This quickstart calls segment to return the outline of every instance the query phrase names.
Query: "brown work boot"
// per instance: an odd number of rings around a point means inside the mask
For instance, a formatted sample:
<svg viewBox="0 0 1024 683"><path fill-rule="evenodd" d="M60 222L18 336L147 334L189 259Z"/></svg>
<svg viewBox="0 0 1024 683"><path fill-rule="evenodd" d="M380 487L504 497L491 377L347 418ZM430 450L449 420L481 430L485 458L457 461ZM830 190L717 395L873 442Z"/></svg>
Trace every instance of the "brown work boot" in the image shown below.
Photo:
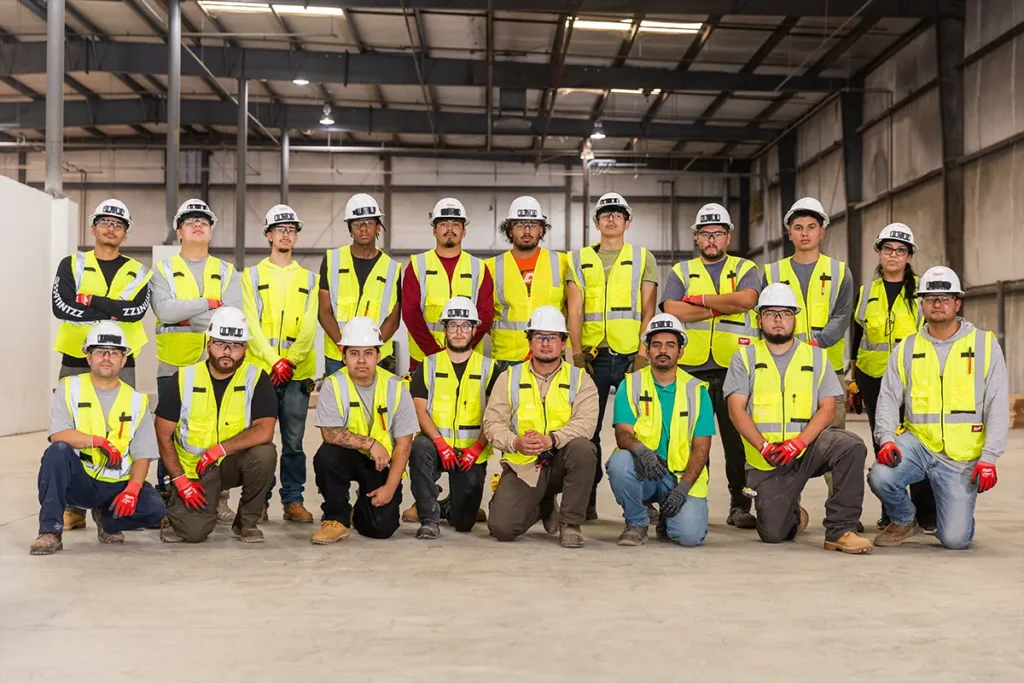
<svg viewBox="0 0 1024 683"><path fill-rule="evenodd" d="M30 555L51 555L58 551L62 550L62 534L56 533L41 533L30 546Z"/></svg>
<svg viewBox="0 0 1024 683"><path fill-rule="evenodd" d="M283 520L300 523L313 523L313 516L304 506L302 502L296 502L284 507Z"/></svg>
<svg viewBox="0 0 1024 683"><path fill-rule="evenodd" d="M86 517L75 509L68 508L64 510L63 523L64 532L77 529L82 529L86 528Z"/></svg>
<svg viewBox="0 0 1024 683"><path fill-rule="evenodd" d="M874 544L880 547L894 547L898 546L911 537L921 532L921 529L916 520L907 525L904 525L893 522L889 523L884 530L875 537Z"/></svg>
<svg viewBox="0 0 1024 683"><path fill-rule="evenodd" d="M756 528L756 518L747 510L737 507L733 507L730 511L726 521L728 525L734 526L739 529L752 529Z"/></svg>
<svg viewBox="0 0 1024 683"><path fill-rule="evenodd" d="M636 526L626 525L623 531L620 535L617 544L620 546L640 546L646 543L648 535L648 526Z"/></svg>
<svg viewBox="0 0 1024 683"><path fill-rule="evenodd" d="M560 511L559 504L553 498L548 502L543 500L540 506L541 520L546 533L553 535L559 533L560 527L558 519Z"/></svg>
<svg viewBox="0 0 1024 683"><path fill-rule="evenodd" d="M486 511L482 508L478 508L476 519L476 522L480 522L485 523L487 520L487 515Z"/></svg>
<svg viewBox="0 0 1024 683"><path fill-rule="evenodd" d="M258 524L269 521L268 506L263 506L262 510L261 515L257 523Z"/></svg>
<svg viewBox="0 0 1024 683"><path fill-rule="evenodd" d="M415 503L414 503L402 513L401 518L402 522L409 523L419 523L418 511Z"/></svg>
<svg viewBox="0 0 1024 683"><path fill-rule="evenodd" d="M560 529L559 540L561 546L567 548L580 548L584 546L584 539L579 525L563 524Z"/></svg>
<svg viewBox="0 0 1024 683"><path fill-rule="evenodd" d="M104 530L102 526L102 511L98 508L91 509L91 515L97 527L97 535L98 539L101 543L114 544L124 544L124 536L122 532L109 533Z"/></svg>
<svg viewBox="0 0 1024 683"><path fill-rule="evenodd" d="M185 539L178 535L171 524L168 517L166 516L161 520L160 533L160 540L165 543L181 543L185 541Z"/></svg>
<svg viewBox="0 0 1024 683"><path fill-rule="evenodd" d="M337 542L346 539L349 535L349 528L340 522L332 520L322 520L320 529L311 536L311 543L319 545L325 545Z"/></svg>
<svg viewBox="0 0 1024 683"><path fill-rule="evenodd" d="M235 513L230 507L229 502L229 497L227 491L222 491L219 497L217 505L217 519L219 524L229 525L234 523Z"/></svg>
<svg viewBox="0 0 1024 683"><path fill-rule="evenodd" d="M836 541L825 541L823 546L825 550L840 551L849 554L862 554L871 553L873 546L871 540L861 537L852 531L848 531Z"/></svg>
<svg viewBox="0 0 1024 683"><path fill-rule="evenodd" d="M652 503L648 503L646 506L647 510L648 518L650 524L657 525L660 521L660 512L658 508Z"/></svg>
<svg viewBox="0 0 1024 683"><path fill-rule="evenodd" d="M806 530L809 522L809 516L807 511L801 505L799 513L799 520L797 530L799 532Z"/></svg>
<svg viewBox="0 0 1024 683"><path fill-rule="evenodd" d="M246 527L237 523L232 525L232 532L239 537L239 540L245 543L262 543L265 539L262 531L256 527Z"/></svg>

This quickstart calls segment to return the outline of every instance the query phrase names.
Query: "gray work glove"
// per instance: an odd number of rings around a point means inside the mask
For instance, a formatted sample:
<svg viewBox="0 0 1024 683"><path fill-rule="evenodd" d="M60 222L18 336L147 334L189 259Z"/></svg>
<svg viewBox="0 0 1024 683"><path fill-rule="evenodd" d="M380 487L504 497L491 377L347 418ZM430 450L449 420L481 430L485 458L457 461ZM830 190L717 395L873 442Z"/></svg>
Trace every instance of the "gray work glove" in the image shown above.
<svg viewBox="0 0 1024 683"><path fill-rule="evenodd" d="M678 514L686 500L691 485L681 479L661 503L659 507L660 515L662 519L667 519L673 517Z"/></svg>
<svg viewBox="0 0 1024 683"><path fill-rule="evenodd" d="M669 471L664 461L657 452L645 446L641 445L632 452L635 468L638 474L644 479L656 481L661 479L668 475Z"/></svg>

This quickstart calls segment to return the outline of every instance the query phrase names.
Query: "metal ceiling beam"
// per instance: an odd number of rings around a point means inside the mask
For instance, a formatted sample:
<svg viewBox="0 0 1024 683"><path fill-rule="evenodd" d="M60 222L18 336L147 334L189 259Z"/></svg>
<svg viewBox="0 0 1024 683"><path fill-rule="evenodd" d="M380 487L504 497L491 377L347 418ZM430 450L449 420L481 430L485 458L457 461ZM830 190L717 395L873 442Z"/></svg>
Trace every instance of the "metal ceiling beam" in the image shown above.
<svg viewBox="0 0 1024 683"><path fill-rule="evenodd" d="M424 22L419 10L412 11L412 21L415 28L418 47L418 53L421 60L429 57L429 45L427 39ZM438 96L434 86L427 85L428 100L427 104L431 107L435 117L439 111ZM443 146L443 141L440 135L435 135L435 146ZM408 15L405 20L408 21Z"/></svg>
<svg viewBox="0 0 1024 683"><path fill-rule="evenodd" d="M566 27L569 17L567 14L560 14L557 21L556 28L553 38L549 59L549 67L553 70L557 69L564 47ZM538 111L541 117L546 116L549 108L553 106L553 99L555 95L550 89L545 88L541 90L541 94L538 106ZM537 149L541 149L541 141L538 136L533 141L532 148Z"/></svg>
<svg viewBox="0 0 1024 683"><path fill-rule="evenodd" d="M639 33L640 25L646 15L641 12L635 13L629 30L622 40L619 49L612 62L612 67L623 67L631 52L634 44ZM591 124L595 123L600 117L603 112L611 93L607 88L600 96L592 109L590 117Z"/></svg>

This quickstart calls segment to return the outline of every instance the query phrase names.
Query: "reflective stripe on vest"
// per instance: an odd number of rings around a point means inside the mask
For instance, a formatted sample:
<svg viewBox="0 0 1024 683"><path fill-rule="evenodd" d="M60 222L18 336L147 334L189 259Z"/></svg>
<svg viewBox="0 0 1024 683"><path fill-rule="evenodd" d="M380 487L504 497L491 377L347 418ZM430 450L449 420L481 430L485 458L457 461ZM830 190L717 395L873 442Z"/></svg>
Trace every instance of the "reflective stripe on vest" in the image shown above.
<svg viewBox="0 0 1024 683"><path fill-rule="evenodd" d="M514 257L508 251L491 259L486 263L491 269L495 287L495 316L491 328L492 345L491 355L495 360L518 361L526 359L529 354L529 346L525 333L530 315L539 306L550 305L565 312L565 283L562 277L562 257L558 252L542 249L538 255L531 288L528 292Z"/></svg>
<svg viewBox="0 0 1024 683"><path fill-rule="evenodd" d="M789 284L795 295L801 311L796 316L795 338L808 343L814 332L824 329L836 307L839 289L846 272L843 262L820 254L809 281L807 297L805 298L800 282L792 268L792 257L788 257L780 261L769 264L766 270L766 277L768 284L779 282ZM844 365L845 335L836 344L825 349L833 369L842 372Z"/></svg>
<svg viewBox="0 0 1024 683"><path fill-rule="evenodd" d="M400 264L382 252L367 277L361 289L354 267L350 246L327 250L326 265L332 312L341 333L349 320L357 316L368 316L381 326L394 308L399 298L398 283ZM334 360L342 360L340 349L327 338L325 342L325 356ZM384 358L393 354L393 342L388 339L380 349L380 355Z"/></svg>
<svg viewBox="0 0 1024 683"><path fill-rule="evenodd" d="M444 347L444 330L439 320L446 302L454 296L464 296L477 303L479 290L482 282L482 262L466 252L461 253L451 280L435 251L432 250L413 256L410 263L419 285L420 293L420 309L423 313L427 328L440 346ZM411 357L422 363L425 356L410 334L408 338Z"/></svg>
<svg viewBox="0 0 1024 683"><path fill-rule="evenodd" d="M89 459L80 458L84 470L91 478L106 482L129 481L133 460L130 453L130 447L148 404L148 396L134 390L124 382L120 382L119 390L108 415L104 415L90 375L87 371L83 374L68 376L65 381L65 400L76 430L89 435L102 437L111 442L123 454L120 468L111 468L106 466L108 458L101 449L92 447L77 449L80 454ZM126 422L128 426L127 431L123 430Z"/></svg>
<svg viewBox="0 0 1024 683"><path fill-rule="evenodd" d="M642 278L648 252L644 247L636 248L625 242L606 279L602 261L591 245L570 255L573 272L583 295L583 316L582 345L586 348L597 348L605 339L613 351L622 354L636 353L639 347L641 313L639 301Z"/></svg>
<svg viewBox="0 0 1024 683"><path fill-rule="evenodd" d="M688 335L688 340L679 363L687 367L699 367L711 359L719 366L727 368L736 350L749 345L761 337L753 311L743 313L720 316L703 321L683 323ZM720 273L718 287L713 283L709 272L700 258L678 263L673 267L673 271L686 289L687 295L717 294L731 294L746 275L757 266L753 262L733 256L727 256Z"/></svg>
<svg viewBox="0 0 1024 683"><path fill-rule="evenodd" d="M923 323L923 314L916 300L908 301L905 297L902 285L896 301L890 308L883 278L875 278L866 294L864 285L860 288L858 304L855 313L855 319L864 329L856 357L857 369L872 377L881 378L885 371L890 353L899 342L920 330ZM915 276L915 290L917 281Z"/></svg>
<svg viewBox="0 0 1024 683"><path fill-rule="evenodd" d="M487 388L494 369L494 360L475 352L471 355L461 378L457 379L448 352L441 352L427 357L424 363L428 390L427 411L439 432L452 447L463 449L471 447L481 435L483 416L487 401ZM494 451L489 443L479 457L478 462L486 461Z"/></svg>
<svg viewBox="0 0 1024 683"><path fill-rule="evenodd" d="M571 418L572 408L582 380L580 369L563 362L557 372L551 379L544 397L540 397L539 388L532 372L524 371L525 363L509 368L507 389L510 403L511 429L517 436L531 429L547 435L565 426ZM528 464L536 461L536 456L513 453L505 453L505 459L515 464Z"/></svg>
<svg viewBox="0 0 1024 683"><path fill-rule="evenodd" d="M340 417L346 429L354 434L372 437L382 445L391 457L395 438L392 433L395 415L401 398L401 379L377 366L374 390L374 406L371 406L369 424L367 420L367 413L361 404L361 400L347 367L327 378L334 390Z"/></svg>
<svg viewBox="0 0 1024 683"><path fill-rule="evenodd" d="M273 310L275 299L270 288L276 285L276 277L260 275L261 268L270 268L269 260L265 259L259 265L247 267L246 273L251 286L257 314L257 321L249 321L250 328L257 325L271 347L282 357L288 358L287 351L298 341L303 319L310 305L318 301L317 286L318 275L303 268L295 269L284 293L284 310ZM294 379L304 379L315 375L316 359L315 354L311 352L295 364ZM270 368L256 356L251 345L246 358L268 372Z"/></svg>
<svg viewBox="0 0 1024 683"><path fill-rule="evenodd" d="M204 266L202 291L183 258L179 254L158 263L156 267L167 282L172 295L176 299L210 298L221 300L234 272L233 264L208 255ZM198 362L205 351L205 335L201 332L193 332L190 325L177 325L178 321L156 321L156 338L157 360L180 368Z"/></svg>

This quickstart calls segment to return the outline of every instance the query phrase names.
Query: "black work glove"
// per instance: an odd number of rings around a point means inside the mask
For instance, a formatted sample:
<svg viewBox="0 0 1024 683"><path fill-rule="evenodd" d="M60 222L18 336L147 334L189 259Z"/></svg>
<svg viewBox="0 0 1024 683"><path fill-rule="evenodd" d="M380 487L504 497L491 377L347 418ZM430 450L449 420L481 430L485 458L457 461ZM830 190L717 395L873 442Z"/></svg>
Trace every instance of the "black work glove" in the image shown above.
<svg viewBox="0 0 1024 683"><path fill-rule="evenodd" d="M668 519L678 514L686 500L691 485L681 479L674 488L669 493L659 506L660 514L662 519Z"/></svg>
<svg viewBox="0 0 1024 683"><path fill-rule="evenodd" d="M668 475L669 471L664 461L657 452L643 445L639 445L633 452L634 465L637 473L643 479L656 481L661 479Z"/></svg>

